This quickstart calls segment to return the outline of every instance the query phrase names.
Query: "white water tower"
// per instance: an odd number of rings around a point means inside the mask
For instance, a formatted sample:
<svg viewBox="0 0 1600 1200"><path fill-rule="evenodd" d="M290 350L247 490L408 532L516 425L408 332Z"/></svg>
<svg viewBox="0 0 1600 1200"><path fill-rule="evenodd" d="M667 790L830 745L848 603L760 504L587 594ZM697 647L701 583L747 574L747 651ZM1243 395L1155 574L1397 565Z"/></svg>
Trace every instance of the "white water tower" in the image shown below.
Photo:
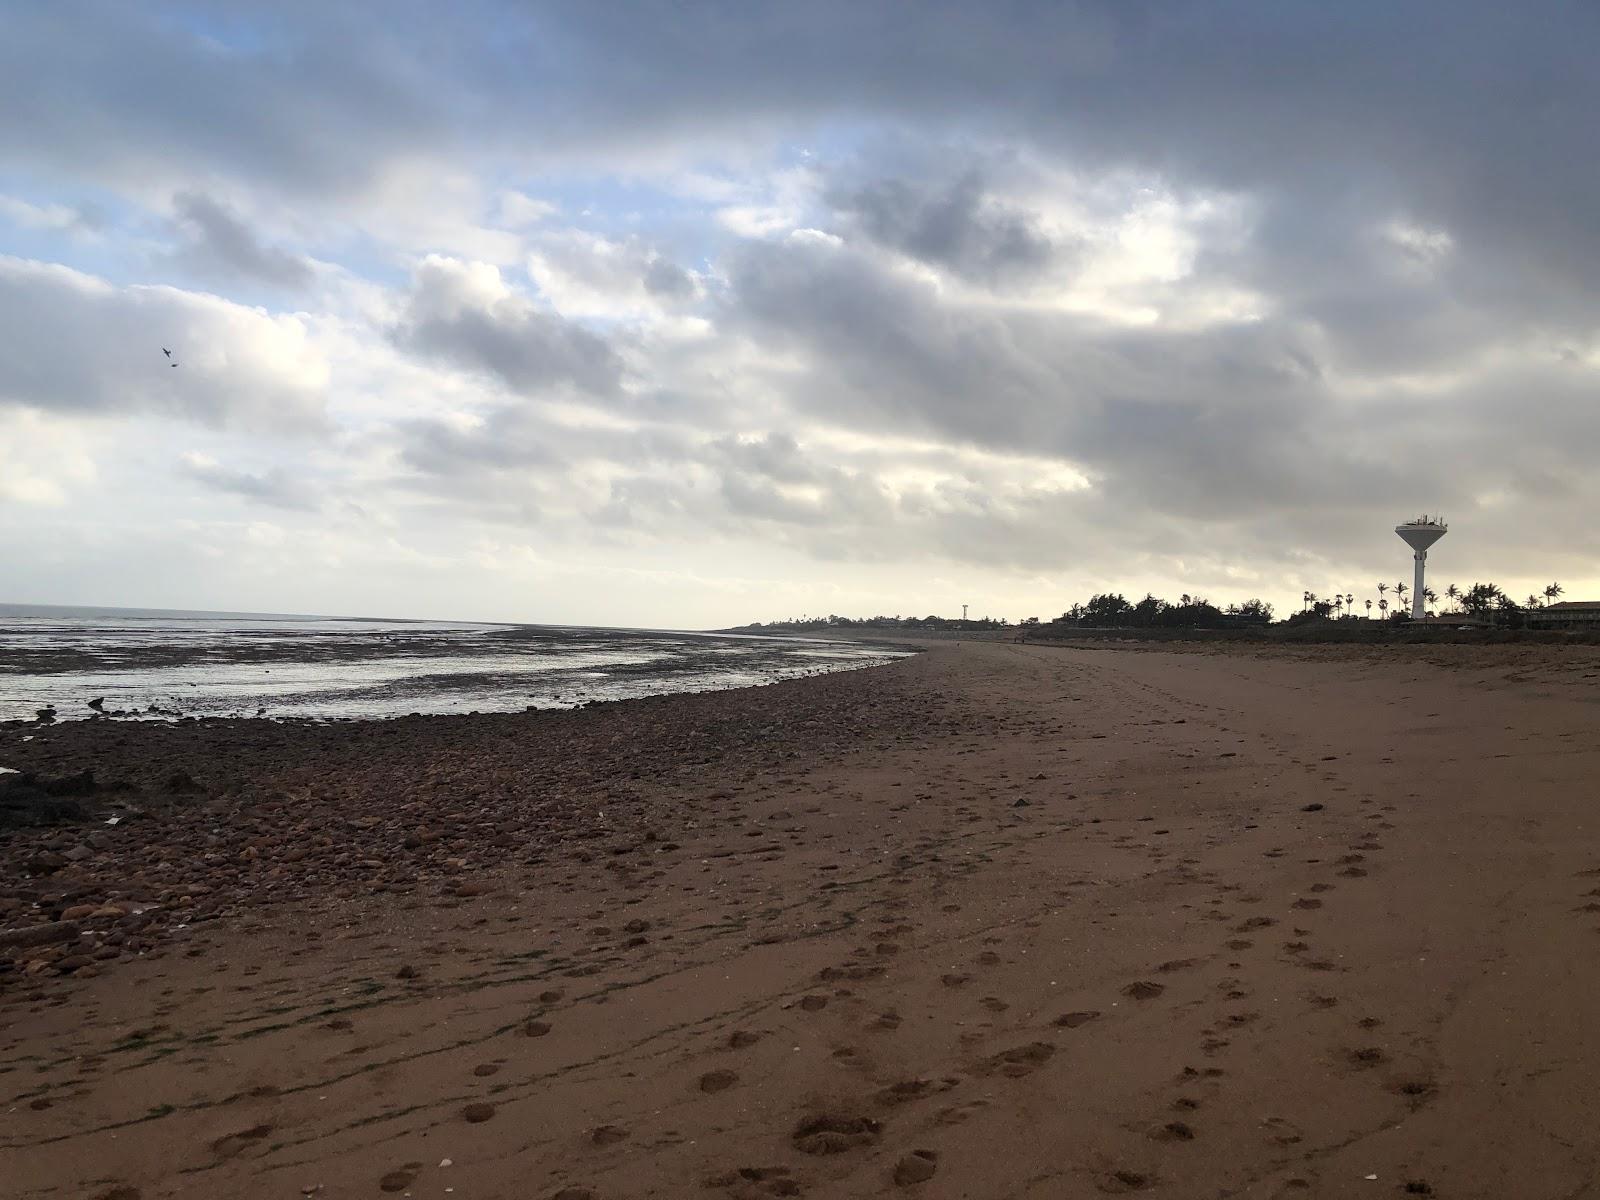
<svg viewBox="0 0 1600 1200"><path fill-rule="evenodd" d="M1397 526L1394 531L1414 550L1414 578L1411 618L1421 620L1425 615L1425 566L1428 549L1447 533L1447 526L1442 520L1425 516Z"/></svg>

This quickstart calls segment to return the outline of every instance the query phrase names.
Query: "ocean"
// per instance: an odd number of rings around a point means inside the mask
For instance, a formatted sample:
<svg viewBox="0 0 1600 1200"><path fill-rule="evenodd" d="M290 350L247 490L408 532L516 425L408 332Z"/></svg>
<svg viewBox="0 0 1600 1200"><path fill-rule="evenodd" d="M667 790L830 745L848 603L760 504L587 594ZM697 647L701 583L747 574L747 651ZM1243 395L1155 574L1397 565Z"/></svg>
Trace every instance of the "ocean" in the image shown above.
<svg viewBox="0 0 1600 1200"><path fill-rule="evenodd" d="M90 718L100 711L129 719L219 716L373 719L417 713L499 712L572 707L588 702L749 686L805 675L879 665L910 652L890 645L717 633L161 610L78 608L0 604L0 720L33 718L40 709L53 706L60 720Z"/></svg>

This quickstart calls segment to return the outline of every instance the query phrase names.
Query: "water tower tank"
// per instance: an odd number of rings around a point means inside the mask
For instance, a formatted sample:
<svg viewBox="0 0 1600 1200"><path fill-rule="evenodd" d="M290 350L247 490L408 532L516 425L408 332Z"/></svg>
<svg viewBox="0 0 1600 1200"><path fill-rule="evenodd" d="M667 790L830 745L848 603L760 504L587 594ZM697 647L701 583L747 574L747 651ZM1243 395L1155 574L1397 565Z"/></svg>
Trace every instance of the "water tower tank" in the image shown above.
<svg viewBox="0 0 1600 1200"><path fill-rule="evenodd" d="M1422 619L1425 614L1425 565L1428 549L1447 533L1447 525L1441 520L1424 516L1416 520L1398 525L1394 531L1414 550L1414 576L1412 610L1412 619Z"/></svg>

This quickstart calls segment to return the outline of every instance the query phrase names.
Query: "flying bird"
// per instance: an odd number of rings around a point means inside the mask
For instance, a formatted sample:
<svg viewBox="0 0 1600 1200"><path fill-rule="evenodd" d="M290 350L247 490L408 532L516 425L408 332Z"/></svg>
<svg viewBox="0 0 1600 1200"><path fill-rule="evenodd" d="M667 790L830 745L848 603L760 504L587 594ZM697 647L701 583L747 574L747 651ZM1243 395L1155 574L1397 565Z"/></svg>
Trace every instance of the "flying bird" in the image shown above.
<svg viewBox="0 0 1600 1200"><path fill-rule="evenodd" d="M170 359L172 356L172 352L170 349L163 347L162 351L165 356Z"/></svg>

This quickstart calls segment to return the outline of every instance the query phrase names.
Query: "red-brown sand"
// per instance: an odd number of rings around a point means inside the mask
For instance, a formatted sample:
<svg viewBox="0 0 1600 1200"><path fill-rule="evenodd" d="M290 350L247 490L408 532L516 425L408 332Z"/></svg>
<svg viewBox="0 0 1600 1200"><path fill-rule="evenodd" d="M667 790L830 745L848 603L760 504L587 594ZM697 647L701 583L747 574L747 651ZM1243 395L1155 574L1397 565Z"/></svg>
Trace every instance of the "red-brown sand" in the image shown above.
<svg viewBox="0 0 1600 1200"><path fill-rule="evenodd" d="M0 1196L104 1199L405 1196L465 1200L817 1197L1385 1197L1600 1197L1600 657L1545 649L1137 650L948 643L885 668L735 693L631 703L565 715L435 719L311 730L252 723L153 730L112 725L0 731L0 763L58 777L82 766L137 790L94 794L95 824L6 835L0 845L0 1077Z"/></svg>

